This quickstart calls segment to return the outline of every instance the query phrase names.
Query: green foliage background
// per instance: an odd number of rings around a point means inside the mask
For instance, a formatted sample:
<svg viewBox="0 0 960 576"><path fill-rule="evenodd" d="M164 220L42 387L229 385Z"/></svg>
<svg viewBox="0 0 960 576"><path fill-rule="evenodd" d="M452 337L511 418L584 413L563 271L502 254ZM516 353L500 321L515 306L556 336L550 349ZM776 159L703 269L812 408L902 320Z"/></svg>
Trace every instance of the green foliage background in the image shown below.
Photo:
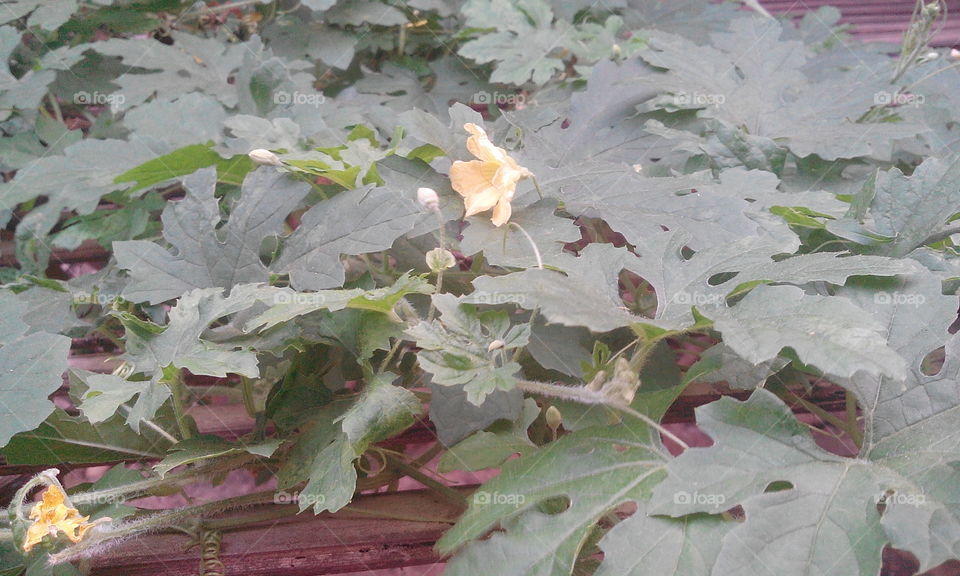
<svg viewBox="0 0 960 576"><path fill-rule="evenodd" d="M317 0L196 4L174 0L59 2L0 1L0 164L9 178L0 185L0 219L15 247L15 264L0 270L0 453L10 465L144 461L143 475L117 468L101 486L132 497L236 464L273 472L281 489L300 492L299 510L338 511L360 490L392 483L366 464L395 457L376 445L408 429L429 406L445 471L499 468L437 545L451 575L487 574L493 557L502 575L879 575L885 545L911 552L924 570L960 556L960 340L948 330L957 313L958 253L954 240L960 195L958 68L945 52L925 56L892 84L897 64L888 47L860 44L845 34L836 9L823 8L796 22L778 21L724 2L627 0L598 3L537 0ZM511 226L495 228L484 213L462 221L463 207L447 176L452 161L466 160L464 123L477 123L537 178L518 185ZM827 452L787 406L787 383L839 384L860 410L830 424L848 431L854 456ZM752 391L747 401L725 398L697 409L698 422L714 443L671 457L651 427L694 379ZM235 443L200 435L185 408L199 393L183 386L187 374L220 378L216 392L242 400L258 425ZM124 362L112 375L70 369L70 396L79 410L66 412L49 401L66 369L71 340L99 343ZM0 574L75 573L70 564L45 565L59 545L23 559L8 534L18 534L15 519L0 522ZM66 280L57 276L58 254L87 242L110 251L105 268ZM679 365L675 346L705 336L711 344L692 367ZM440 279L423 258L441 243L459 259ZM416 203L419 187L433 187L441 198L437 215ZM256 165L246 154L255 148L273 151L280 165ZM628 407L614 401L638 374L641 384ZM544 416L552 404L564 415L559 436Z"/></svg>

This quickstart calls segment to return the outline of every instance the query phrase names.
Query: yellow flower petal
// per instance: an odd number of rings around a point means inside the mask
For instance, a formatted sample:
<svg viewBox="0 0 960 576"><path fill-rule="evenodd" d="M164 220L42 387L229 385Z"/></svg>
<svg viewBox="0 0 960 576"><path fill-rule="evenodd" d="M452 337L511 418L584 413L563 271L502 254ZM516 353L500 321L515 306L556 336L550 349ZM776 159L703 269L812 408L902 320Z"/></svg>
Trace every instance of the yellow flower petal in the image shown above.
<svg viewBox="0 0 960 576"><path fill-rule="evenodd" d="M495 226L499 227L508 222L512 212L512 207L509 200L503 199L495 206L492 217L492 222Z"/></svg>
<svg viewBox="0 0 960 576"><path fill-rule="evenodd" d="M513 198L517 183L522 179L533 176L529 170L521 166L502 149L492 144L482 127L472 123L466 123L463 128L472 135L467 140L467 148L479 160L454 162L450 170L451 187L464 197L466 217L494 208L492 222L497 226L501 226L509 220L512 211L510 203Z"/></svg>
<svg viewBox="0 0 960 576"><path fill-rule="evenodd" d="M59 486L51 485L46 488L42 494L41 501L34 506L29 515L34 522L28 529L23 546L24 551L28 552L47 535L55 536L62 532L74 543L79 542L94 523L88 523L89 516L81 516L78 510L66 505L66 495Z"/></svg>
<svg viewBox="0 0 960 576"><path fill-rule="evenodd" d="M490 187L481 193L464 198L466 211L465 218L490 209L497 205L502 201L503 192L495 187Z"/></svg>
<svg viewBox="0 0 960 576"><path fill-rule="evenodd" d="M506 161L509 157L504 150L493 145L486 133L484 129L472 123L466 123L463 128L471 134L467 141L467 148L469 152L482 161L489 162L502 163Z"/></svg>
<svg viewBox="0 0 960 576"><path fill-rule="evenodd" d="M490 163L475 160L467 162L459 161L454 162L450 169L450 175L451 185L459 194L465 198L481 193L490 188L498 167Z"/></svg>

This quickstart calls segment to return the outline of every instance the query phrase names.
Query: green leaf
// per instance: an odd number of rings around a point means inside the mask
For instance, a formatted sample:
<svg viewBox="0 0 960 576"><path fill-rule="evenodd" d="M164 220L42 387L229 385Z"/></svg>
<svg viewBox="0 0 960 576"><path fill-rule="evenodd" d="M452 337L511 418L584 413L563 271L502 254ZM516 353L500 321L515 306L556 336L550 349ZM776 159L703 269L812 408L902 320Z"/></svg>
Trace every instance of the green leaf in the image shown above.
<svg viewBox="0 0 960 576"><path fill-rule="evenodd" d="M538 265L536 254L528 239L516 228L507 226L495 227L486 216L479 216L471 218L469 227L464 231L459 249L465 254L472 255L482 251L485 259L492 265L510 267L531 268ZM515 212L510 220L526 230L533 230L538 232L533 239L541 258L542 263L546 265L560 265L565 243L576 241L580 238L580 232L571 220L555 216L558 203L555 199L545 199Z"/></svg>
<svg viewBox="0 0 960 576"><path fill-rule="evenodd" d="M0 120L7 120L17 109L28 116L33 116L48 90L48 85L55 80L56 74L51 70L27 70L18 77L12 72L16 69L12 65L19 62L22 57L14 57L14 53L19 51L23 34L12 26L2 26L0 30L0 99ZM51 12L57 10L49 5L38 9L33 15L45 15L49 17ZM4 5L5 10L0 20L4 20L10 13L8 1ZM37 5L36 0L26 0L20 7ZM61 7L69 7L71 0L65 0ZM76 141L76 136L67 136L66 141ZM57 149L56 142L48 141L53 149ZM43 124L39 123L39 128L43 129ZM18 13L15 7L13 12Z"/></svg>
<svg viewBox="0 0 960 576"><path fill-rule="evenodd" d="M342 429L358 457L371 445L396 435L412 425L422 409L420 402L413 393L392 383L395 378L393 374L384 374L369 381L363 395L342 417Z"/></svg>
<svg viewBox="0 0 960 576"><path fill-rule="evenodd" d="M807 47L798 41L781 39L782 25L775 20L758 21L745 18L731 21L729 31L712 35L712 45L697 45L697 41L657 31L650 33L648 41L652 49L640 54L649 64L669 72L650 76L645 82L665 92L649 106L666 110L697 110L701 117L718 119L730 126L744 126L748 134L777 142L802 158L815 154L825 160L870 156L890 160L894 141L899 138L913 138L921 127L904 123L855 122L876 104L877 94L889 89L886 79L865 67L852 67L848 72L813 82L807 69ZM822 100L822 94L833 94L829 101ZM828 140L821 137L825 132L833 136Z"/></svg>
<svg viewBox="0 0 960 576"><path fill-rule="evenodd" d="M235 285L228 297L218 288L198 289L184 294L169 312L169 322L164 326L145 322L127 313L115 313L126 328L126 352L121 358L133 366L136 372L145 374L150 378L148 386L136 381L127 383L139 389L138 397L127 419L133 429L138 430L141 419L149 419L171 394L166 384L166 371L172 369L186 369L196 375L223 377L230 373L255 378L259 373L256 353L245 346L227 341L214 341L206 331L213 322L248 309L262 301L268 301L275 296L275 289L252 284ZM124 395L118 393L109 395L117 406ZM108 411L110 406L100 405L97 410ZM99 402L108 402L106 397Z"/></svg>
<svg viewBox="0 0 960 576"><path fill-rule="evenodd" d="M486 396L482 404L478 406L468 401L468 394L463 385L448 386L431 384L430 417L436 428L438 438L445 446L452 446L478 430L482 430L501 419L513 421L520 416L523 405L523 394L519 389L505 390L495 390Z"/></svg>
<svg viewBox="0 0 960 576"><path fill-rule="evenodd" d="M63 210L74 210L83 215L95 211L101 197L113 191L128 188L130 184L116 184L113 179L119 174L150 159L154 155L143 146L132 146L123 140L100 140L86 139L65 149L63 156L46 156L33 163L29 169L19 171L14 179L0 186L0 191L7 206L13 206L45 196L48 201L28 214L18 226L18 235L42 238L57 223Z"/></svg>
<svg viewBox="0 0 960 576"><path fill-rule="evenodd" d="M46 398L61 387L63 374L68 367L67 358L71 343L70 339L63 336L44 333L36 333L12 341L0 348L0 448L6 445L16 433L31 430L43 422L54 411L55 405Z"/></svg>
<svg viewBox="0 0 960 576"><path fill-rule="evenodd" d="M120 86L118 93L123 95L123 106L129 109L140 105L152 96L163 101L170 101L186 93L198 91L217 97L225 107L235 107L238 102L238 87L230 82L231 73L243 63L245 56L251 52L262 52L259 39L246 42L224 43L216 39L199 37L188 33L173 31L171 35L176 45L168 45L158 42L151 37L130 39L114 38L105 41L79 45L73 50L82 51L92 49L101 54L121 58L129 71L113 81Z"/></svg>
<svg viewBox="0 0 960 576"><path fill-rule="evenodd" d="M287 288L275 288L272 298L264 300L271 307L245 322L244 330L249 332L256 330L265 331L299 317L323 310L334 312L346 308L350 302L365 293L362 289L328 290L323 290L315 292L297 292Z"/></svg>
<svg viewBox="0 0 960 576"><path fill-rule="evenodd" d="M177 251L175 256L159 245L148 241L115 242L114 248L119 266L130 271L131 281L123 291L124 298L136 302L146 301L157 303L172 299L194 288L231 287L239 283L266 282L271 274L261 258L261 245L264 239L282 233L285 218L299 205L308 192L308 187L271 170L260 169L245 178L240 200L234 205L228 223L218 227L221 218L219 206L215 196L216 176L212 167L194 173L183 181L188 195L181 201L168 205L163 214L164 236Z"/></svg>
<svg viewBox="0 0 960 576"><path fill-rule="evenodd" d="M432 375L432 382L439 385L464 385L468 401L478 406L495 390L512 390L515 386L515 378L521 367L506 354L516 348L526 345L529 338L529 324L511 325L507 313L493 311L479 314L473 307L461 305L457 298L448 294L438 294L433 297L434 306L442 314L441 319L430 322L422 321L405 332L414 339L421 350L418 354L421 367Z"/></svg>
<svg viewBox="0 0 960 576"><path fill-rule="evenodd" d="M340 258L341 254L364 254L389 248L395 240L410 230L422 212L415 201L415 190L409 190L410 197L405 197L383 187L373 188L365 187L343 192L314 206L303 215L300 227L287 239L279 259L272 267L276 271L289 273L292 285L299 290L318 290L341 286L346 278Z"/></svg>
<svg viewBox="0 0 960 576"><path fill-rule="evenodd" d="M865 275L890 276L918 271L917 266L910 261L829 253L801 254L786 258L781 255L794 252L797 246L795 238L787 237L780 239L749 237L729 243L708 247L691 255L686 250L688 238L684 233L663 232L638 239L636 252L642 257L630 263L630 268L652 285L656 292L657 302L656 320L659 325L672 328L684 328L693 322L692 305L709 317L726 308L728 295L734 294L740 287L774 282L804 285L810 282L821 281L841 284L852 276Z"/></svg>
<svg viewBox="0 0 960 576"><path fill-rule="evenodd" d="M365 292L352 298L347 304L351 309L368 310L388 315L395 315L394 306L402 299L411 294L431 294L434 287L421 277L412 277L406 272L390 286Z"/></svg>
<svg viewBox="0 0 960 576"><path fill-rule="evenodd" d="M132 182L136 185L130 189L129 193L153 187L158 184L192 174L203 168L217 166L219 172L229 172L233 174L236 170L235 165L238 159L225 159L206 145L197 144L187 146L144 163L116 177L113 182L120 183ZM246 164L246 171L252 170L253 166L249 158L241 157L240 163Z"/></svg>
<svg viewBox="0 0 960 576"><path fill-rule="evenodd" d="M144 427L140 434L132 434L123 417L118 415L95 425L80 417L71 416L57 408L52 415L36 429L15 435L2 451L8 464L15 465L48 466L55 465L66 461L79 464L86 463L107 463L127 459L135 460L161 458L171 442L151 428ZM160 419L166 429L172 430L176 425L165 415Z"/></svg>
<svg viewBox="0 0 960 576"><path fill-rule="evenodd" d="M881 553L886 541L877 504L889 492L919 495L925 489L886 465L886 461L842 458L818 448L807 430L775 395L760 389L744 402L726 398L697 410L697 421L714 440L713 447L690 449L669 464L669 477L655 488L651 511L680 517L699 512L715 513L742 504L747 520L731 530L725 538L711 575L761 573L775 562L779 572L788 575L829 574L878 574L881 563ZM772 485L787 482L789 486L773 490Z"/></svg>
<svg viewBox="0 0 960 576"><path fill-rule="evenodd" d="M158 101L135 108L125 113L123 121L125 126L140 139L148 139L162 136L165 143L176 150L162 157L168 166L154 164L151 171L142 166L120 177L130 177L132 172L140 172L136 180L153 180L153 183L140 182L135 190L176 176L162 177L171 172L179 172L178 176L189 174L198 169L219 162L219 157L212 156L199 145L213 141L220 142L223 138L223 123L229 115L215 97L196 92L185 94L173 102ZM190 127L184 130L168 130L172 126ZM186 168L191 165L195 167L191 170Z"/></svg>
<svg viewBox="0 0 960 576"><path fill-rule="evenodd" d="M438 541L437 548L443 555L464 547L447 565L447 573L454 575L483 573L491 557L509 559L497 568L504 575L571 574L576 559L595 524L605 513L626 502L646 500L665 473L663 464L631 427L621 426L608 429L594 428L569 434L528 456L505 463L499 476L487 482L474 494L469 508L457 524ZM546 505L558 499L569 501L569 506L548 514ZM500 529L484 540L475 540L499 524Z"/></svg>
<svg viewBox="0 0 960 576"><path fill-rule="evenodd" d="M213 436L202 436L180 441L172 447L171 453L153 467L155 473L163 477L173 469L179 466L200 462L204 460L246 452L268 458L274 453L281 443L280 439L272 439L256 444L234 444Z"/></svg>
<svg viewBox="0 0 960 576"><path fill-rule="evenodd" d="M102 422L112 417L117 411L119 407L138 394L146 392L151 385L151 381L133 382L112 374L91 374L83 375L77 374L76 377L81 379L88 387L82 399L79 407L86 419L93 424Z"/></svg>
<svg viewBox="0 0 960 576"><path fill-rule="evenodd" d="M804 363L813 365L827 374L848 378L861 371L875 376L886 375L899 381L906 377L905 360L886 345L883 325L876 321L867 313L843 298L807 295L799 288L787 286L759 286L735 306L714 315L715 327L723 337L724 343L742 357L755 365L775 359L783 348L792 348Z"/></svg>
<svg viewBox="0 0 960 576"><path fill-rule="evenodd" d="M514 454L527 455L536 451L536 445L528 438L527 429L539 417L541 410L533 399L523 400L521 395L522 411L513 422L500 422L491 427L491 431L480 430L453 445L442 455L438 464L438 471L445 472L456 470L472 471L498 467ZM437 392L451 388L433 387L431 399L431 419L438 425L438 432L442 430L443 421L439 421L433 417L433 402L442 401L451 395L439 396ZM469 414L472 410L468 405L464 405L461 399L461 410ZM452 420L454 413L453 405L447 404L448 411ZM496 391L493 396L509 394ZM484 406L491 403L489 399Z"/></svg>
<svg viewBox="0 0 960 576"><path fill-rule="evenodd" d="M320 437L326 439L332 434L335 438L321 450L314 460L309 473L309 480L299 495L299 506L302 511L312 507L316 515L326 510L335 512L348 504L352 499L357 478L353 463L371 444L396 435L414 423L416 417L421 411L421 404L412 392L392 384L393 375L385 374L372 379L359 399L339 418L340 428L320 422Z"/></svg>
<svg viewBox="0 0 960 576"><path fill-rule="evenodd" d="M464 43L459 50L459 55L483 63L495 62L496 66L490 77L491 82L523 85L529 81L539 85L545 84L556 74L567 67L563 59L571 57L570 51L575 52L584 63L611 55L609 38L619 29L622 22L619 18L608 21L609 30L597 25L585 25L578 29L564 19L556 19L550 5L542 0L522 0L518 2L508 2L504 0L471 0L464 5L465 26L475 32L485 29L479 38Z"/></svg>
<svg viewBox="0 0 960 576"><path fill-rule="evenodd" d="M45 30L55 30L70 19L71 15L78 9L78 3L74 0L67 0L52 3L39 0L9 0L4 3L4 11L0 19L0 24L5 24L28 15L27 26L39 26Z"/></svg>
<svg viewBox="0 0 960 576"><path fill-rule="evenodd" d="M911 176L904 175L898 168L877 174L874 197L867 213L873 233L892 240L876 246L870 251L879 254L901 257L926 243L934 241L957 211L957 206L960 201L960 159L949 164L931 157L916 168Z"/></svg>
<svg viewBox="0 0 960 576"><path fill-rule="evenodd" d="M721 549L721 541L735 524L716 516L694 515L679 519L651 516L647 506L641 504L631 516L615 526L604 537L599 544L604 554L604 560L596 574L600 576L642 576L653 573L665 576L710 576L712 568Z"/></svg>
<svg viewBox="0 0 960 576"><path fill-rule="evenodd" d="M549 322L572 326L583 326L597 332L606 332L642 319L625 311L617 290L617 276L624 267L629 267L635 258L624 250L615 249L609 245L590 245L585 248L579 257L565 256L554 261L564 273L551 270L530 269L501 276L482 276L473 281L475 291L463 298L464 303L485 304L515 303L526 309L538 308Z"/></svg>

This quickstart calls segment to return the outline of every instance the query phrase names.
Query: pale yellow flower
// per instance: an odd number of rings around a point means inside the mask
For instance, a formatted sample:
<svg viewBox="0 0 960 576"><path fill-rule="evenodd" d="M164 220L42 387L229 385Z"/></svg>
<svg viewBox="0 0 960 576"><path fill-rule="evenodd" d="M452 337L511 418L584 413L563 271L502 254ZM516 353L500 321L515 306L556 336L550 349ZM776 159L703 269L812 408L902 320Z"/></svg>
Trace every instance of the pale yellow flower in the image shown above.
<svg viewBox="0 0 960 576"><path fill-rule="evenodd" d="M35 522L29 526L23 546L24 551L28 552L47 535L55 536L62 531L72 542L78 543L88 530L97 523L88 523L89 516L81 516L78 510L65 504L66 495L59 486L49 485L43 493L41 501L32 508L29 518Z"/></svg>
<svg viewBox="0 0 960 576"><path fill-rule="evenodd" d="M454 162L450 170L451 185L464 199L467 217L493 208L492 223L498 227L508 222L511 215L511 204L517 184L521 179L532 177L532 172L521 166L502 149L492 144L483 128L472 123L466 123L463 128L471 134L467 141L467 148L478 160Z"/></svg>

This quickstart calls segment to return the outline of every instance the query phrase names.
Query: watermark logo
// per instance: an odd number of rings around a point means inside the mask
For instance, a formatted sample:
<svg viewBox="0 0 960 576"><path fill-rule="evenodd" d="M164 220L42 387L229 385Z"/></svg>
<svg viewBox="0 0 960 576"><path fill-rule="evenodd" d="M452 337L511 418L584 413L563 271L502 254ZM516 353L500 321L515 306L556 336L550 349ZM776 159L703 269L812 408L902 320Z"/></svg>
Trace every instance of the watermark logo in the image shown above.
<svg viewBox="0 0 960 576"><path fill-rule="evenodd" d="M280 292L274 295L273 300L273 305L289 305L312 306L321 306L325 304L325 295L318 293Z"/></svg>
<svg viewBox="0 0 960 576"><path fill-rule="evenodd" d="M480 292L470 295L470 302L475 304L496 305L511 303L523 304L527 298L523 293L503 292Z"/></svg>
<svg viewBox="0 0 960 576"><path fill-rule="evenodd" d="M80 501L85 506L107 506L111 505L124 504L126 501L123 494L109 493L101 493L96 491L92 491L73 498L76 501Z"/></svg>
<svg viewBox="0 0 960 576"><path fill-rule="evenodd" d="M690 293L685 291L681 291L676 293L672 299L674 303L682 305L704 307L712 307L719 306L725 303L725 296L721 294Z"/></svg>
<svg viewBox="0 0 960 576"><path fill-rule="evenodd" d="M725 95L717 93L703 93L695 92L691 93L685 92L679 92L673 95L674 105L678 107L686 108L691 107L718 107L724 104L726 100Z"/></svg>
<svg viewBox="0 0 960 576"><path fill-rule="evenodd" d="M114 300L121 298L118 294L113 294L97 292L97 294L85 292L78 292L71 295L72 302L76 305L98 305L102 307L106 307L112 304Z"/></svg>
<svg viewBox="0 0 960 576"><path fill-rule="evenodd" d="M716 494L695 492L691 493L684 491L679 491L674 493L673 500L675 504L687 506L710 506L714 508L718 508L724 504L726 499L724 494Z"/></svg>
<svg viewBox="0 0 960 576"><path fill-rule="evenodd" d="M876 504L920 507L925 505L926 501L926 497L924 493L906 492L899 492L892 490L889 490L877 495L875 499Z"/></svg>
<svg viewBox="0 0 960 576"><path fill-rule="evenodd" d="M491 93L486 91L477 91L472 98L472 103L480 105L486 105L495 104L500 107L518 106L522 105L526 102L526 98L524 94L495 92Z"/></svg>
<svg viewBox="0 0 960 576"><path fill-rule="evenodd" d="M278 491L274 495L274 503L282 505L297 503L304 506L312 506L325 504L325 495L321 494L306 494L299 492Z"/></svg>
<svg viewBox="0 0 960 576"><path fill-rule="evenodd" d="M325 102L326 98L324 94L318 92L314 93L307 93L296 91L291 92L279 90L273 93L273 101L274 105L289 106L302 104L317 107L321 105Z"/></svg>
<svg viewBox="0 0 960 576"><path fill-rule="evenodd" d="M501 506L513 506L518 508L525 503L525 496L522 494L507 493L507 494L496 492L476 491L473 496L473 502L474 506L500 505Z"/></svg>
<svg viewBox="0 0 960 576"><path fill-rule="evenodd" d="M73 101L75 105L90 106L109 106L110 110L115 113L122 110L125 100L125 96L121 93L117 93L105 94L98 91L91 92L80 91L73 94Z"/></svg>
<svg viewBox="0 0 960 576"><path fill-rule="evenodd" d="M919 107L925 103L925 96L921 94L917 94L898 92L893 93L885 91L879 91L874 94L874 105L881 106L908 106Z"/></svg>
<svg viewBox="0 0 960 576"><path fill-rule="evenodd" d="M874 303L878 305L912 306L917 308L924 304L926 299L924 295L918 294L895 292L889 292L881 291L874 294Z"/></svg>

